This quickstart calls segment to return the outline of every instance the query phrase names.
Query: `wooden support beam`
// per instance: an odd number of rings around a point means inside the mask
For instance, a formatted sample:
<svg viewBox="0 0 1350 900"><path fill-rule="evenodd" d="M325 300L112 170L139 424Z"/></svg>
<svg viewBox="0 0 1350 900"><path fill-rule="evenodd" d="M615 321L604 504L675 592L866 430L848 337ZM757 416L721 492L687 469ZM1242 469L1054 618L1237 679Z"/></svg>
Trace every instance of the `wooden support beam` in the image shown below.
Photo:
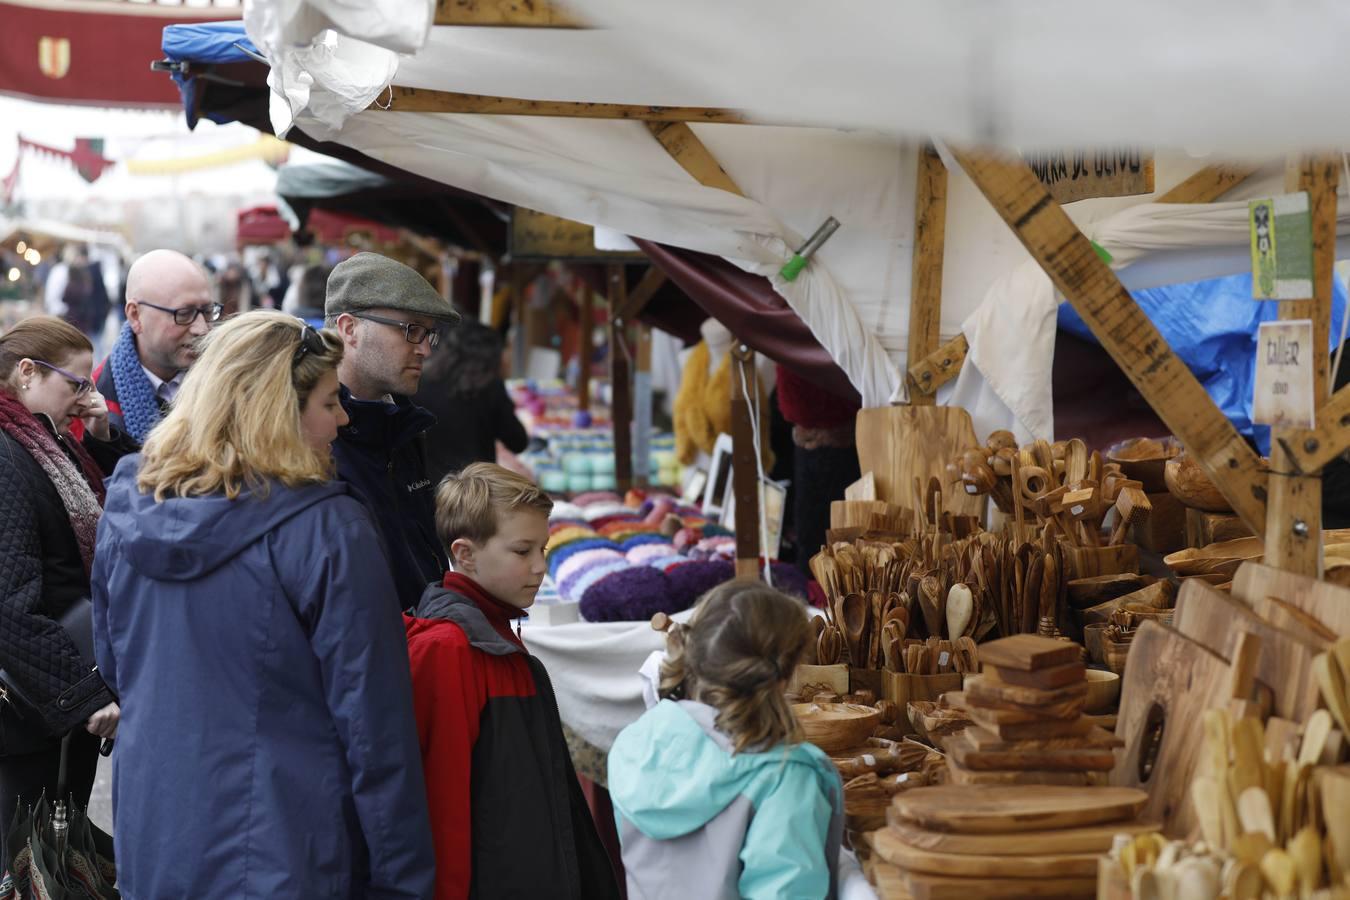
<svg viewBox="0 0 1350 900"><path fill-rule="evenodd" d="M1255 167L1232 164L1218 164L1205 167L1160 196L1153 202L1188 204L1214 202L1225 193L1235 187L1256 171Z"/></svg>
<svg viewBox="0 0 1350 900"><path fill-rule="evenodd" d="M649 487L651 480L651 444L653 392L651 374L652 342L651 328L639 322L636 326L637 340L637 357L634 378L634 483L639 488Z"/></svg>
<svg viewBox="0 0 1350 900"><path fill-rule="evenodd" d="M622 264L612 264L607 267L609 313L609 351L611 390L611 419L612 423L616 486L621 495L632 487L633 479L632 452L632 431L633 415L631 343L628 339L627 321L619 313L626 300L626 277Z"/></svg>
<svg viewBox="0 0 1350 900"><path fill-rule="evenodd" d="M704 186L719 188L743 196L741 190L693 132L689 125L682 121L649 121L646 125L653 135L663 146L671 157L697 181Z"/></svg>
<svg viewBox="0 0 1350 900"><path fill-rule="evenodd" d="M435 25L452 26L521 27L556 28L580 28L586 26L564 7L549 0L437 0L433 21Z"/></svg>
<svg viewBox="0 0 1350 900"><path fill-rule="evenodd" d="M1273 430L1270 464L1269 508L1264 531L1265 539L1265 559L1268 564L1313 577L1322 576L1322 484L1320 470L1302 470L1286 456L1287 446L1305 445L1313 431L1282 428ZM1286 176L1286 191L1308 191L1312 224L1313 262L1313 298L1280 302L1280 319L1311 319L1313 323L1314 403L1319 409L1316 422L1324 419L1329 367L1329 348L1336 235L1337 189L1340 167L1339 156L1305 157L1292 165Z"/></svg>
<svg viewBox="0 0 1350 900"><path fill-rule="evenodd" d="M510 314L515 320L515 330L512 347L512 370L515 377L521 378L525 377L528 363L529 344L527 330L528 312L525 299L525 273L521 264L515 263L508 266Z"/></svg>
<svg viewBox="0 0 1350 900"><path fill-rule="evenodd" d="M750 121L742 112L723 109L537 100L481 95L417 88L392 86L369 106L369 110L405 112L450 113L638 120L656 122L705 122L725 124L743 124Z"/></svg>
<svg viewBox="0 0 1350 900"><path fill-rule="evenodd" d="M1184 363L1178 359L1126 289L1023 161L958 151L959 163L1093 332L1102 345L1213 480L1246 524L1261 534L1265 526L1267 477L1261 461L1218 409Z"/></svg>
<svg viewBox="0 0 1350 900"><path fill-rule="evenodd" d="M945 343L932 353L920 360L909 368L908 373L910 380L911 392L917 391L933 396L940 387L958 375L969 351L969 344L964 334L958 334L955 338Z"/></svg>
<svg viewBox="0 0 1350 900"><path fill-rule="evenodd" d="M628 293L626 301L618 314L628 322L637 318L660 287L665 284L667 277L663 271L655 266L651 266L631 292Z"/></svg>
<svg viewBox="0 0 1350 900"><path fill-rule="evenodd" d="M919 155L915 211L915 234L912 262L907 359L912 363L924 359L937 350L940 339L942 277L945 239L945 223L947 188L947 171L933 146L926 146ZM909 402L914 405L934 405L934 394L921 388L911 379L909 386Z"/></svg>
<svg viewBox="0 0 1350 900"><path fill-rule="evenodd" d="M583 284L581 289L580 310L580 322L578 342L579 365L578 372L578 409L582 412L588 412L590 408L590 391L591 363L594 346L593 340L594 324L594 294L589 285Z"/></svg>
<svg viewBox="0 0 1350 900"><path fill-rule="evenodd" d="M1293 471L1301 473L1317 473L1328 463L1350 449L1350 385L1337 390L1330 400L1317 411L1315 428L1295 436L1285 435L1274 437L1273 443L1280 445Z"/></svg>
<svg viewBox="0 0 1350 900"><path fill-rule="evenodd" d="M733 442L732 463L733 493L735 498L734 525L736 541L735 575L740 580L761 580L760 558L761 554L759 512L759 475L753 433L753 412L745 399L747 393L753 398L758 396L759 390L754 361L754 351L737 340L732 347L732 436Z"/></svg>

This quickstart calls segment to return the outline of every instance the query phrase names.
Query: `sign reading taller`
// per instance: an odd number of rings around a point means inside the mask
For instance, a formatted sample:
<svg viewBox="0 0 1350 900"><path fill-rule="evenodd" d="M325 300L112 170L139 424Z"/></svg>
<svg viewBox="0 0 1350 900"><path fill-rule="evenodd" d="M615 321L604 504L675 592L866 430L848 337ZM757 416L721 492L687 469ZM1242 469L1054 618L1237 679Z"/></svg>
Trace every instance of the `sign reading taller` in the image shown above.
<svg viewBox="0 0 1350 900"><path fill-rule="evenodd" d="M1069 150L1025 155L1025 160L1040 181L1046 186L1054 200L1061 204L1093 198L1129 196L1147 194L1154 192L1154 157L1137 149L1124 148L1092 150Z"/></svg>

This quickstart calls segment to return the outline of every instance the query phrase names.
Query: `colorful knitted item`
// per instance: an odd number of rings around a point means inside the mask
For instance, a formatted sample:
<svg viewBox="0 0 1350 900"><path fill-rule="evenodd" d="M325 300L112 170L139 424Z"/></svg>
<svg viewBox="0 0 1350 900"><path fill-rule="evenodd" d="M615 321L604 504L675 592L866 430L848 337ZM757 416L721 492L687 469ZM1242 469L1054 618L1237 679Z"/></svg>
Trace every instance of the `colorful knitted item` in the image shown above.
<svg viewBox="0 0 1350 900"><path fill-rule="evenodd" d="M635 565L652 565L655 561L668 558L676 555L673 546L667 543L651 543L647 544L641 544L626 551L625 555L629 562Z"/></svg>
<svg viewBox="0 0 1350 900"><path fill-rule="evenodd" d="M664 574L649 566L630 566L608 574L589 585L582 594L580 601L580 613L590 622L615 621L640 621L648 619L657 612L673 613L685 608L679 605Z"/></svg>
<svg viewBox="0 0 1350 900"><path fill-rule="evenodd" d="M616 573L632 571L650 571L643 567L634 567L624 559L620 559L598 561L582 570L566 583L565 596L584 599L585 594L595 583ZM564 589L560 584L560 592Z"/></svg>
<svg viewBox="0 0 1350 900"><path fill-rule="evenodd" d="M557 572L563 563L576 554L599 549L605 549L618 553L618 547L612 542L597 536L591 539L574 541L548 555L547 564L550 574L557 580Z"/></svg>
<svg viewBox="0 0 1350 900"><path fill-rule="evenodd" d="M560 585L572 579L581 572L597 563L608 562L616 560L626 560L626 556L616 550L607 548L597 548L579 552L567 558L557 567L553 577Z"/></svg>
<svg viewBox="0 0 1350 900"><path fill-rule="evenodd" d="M159 422L161 415L154 388L143 368L137 351L131 326L129 321L123 325L119 338L112 351L108 364L111 368L115 390L127 432L139 443L143 444L152 428Z"/></svg>

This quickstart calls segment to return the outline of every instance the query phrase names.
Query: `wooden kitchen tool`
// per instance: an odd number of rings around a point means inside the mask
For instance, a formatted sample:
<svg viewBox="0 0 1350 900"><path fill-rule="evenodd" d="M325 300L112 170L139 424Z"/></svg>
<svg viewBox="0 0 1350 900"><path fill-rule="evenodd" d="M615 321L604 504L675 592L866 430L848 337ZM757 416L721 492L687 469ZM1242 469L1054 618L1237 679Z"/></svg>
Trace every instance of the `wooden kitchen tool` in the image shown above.
<svg viewBox="0 0 1350 900"><path fill-rule="evenodd" d="M965 635L974 611L974 602L971 590L966 584L959 583L952 585L947 595L945 613L948 638L954 640Z"/></svg>
<svg viewBox="0 0 1350 900"><path fill-rule="evenodd" d="M1110 851L1115 834L1142 834L1157 829L1152 823L1119 822L1110 824L1050 830L1016 831L1005 834L984 834L974 835L923 829L909 824L895 815L893 806L888 812L888 829L908 846L936 852L959 854L984 854L998 856L1040 856L1049 848L1063 854L1104 853Z"/></svg>
<svg viewBox="0 0 1350 900"><path fill-rule="evenodd" d="M1116 734L1127 743L1110 778L1111 784L1124 787L1147 787L1149 799L1144 817L1160 822L1165 835L1186 837L1197 823L1188 789L1201 752L1202 715L1215 697L1226 697L1232 673L1224 659L1175 631L1148 620L1137 629L1123 682Z"/></svg>
<svg viewBox="0 0 1350 900"><path fill-rule="evenodd" d="M848 650L850 666L865 667L863 638L867 624L868 612L865 595L857 593L848 593L842 599L838 614L845 644Z"/></svg>
<svg viewBox="0 0 1350 900"><path fill-rule="evenodd" d="M1075 644L1028 634L1019 634L982 644L980 648L981 664L1030 672L1081 660L1079 647Z"/></svg>
<svg viewBox="0 0 1350 900"><path fill-rule="evenodd" d="M1036 742L1024 742L1020 748L1012 750L983 750L974 745L969 735L971 728L948 738L943 746L959 766L972 771L1010 771L1033 770L1060 771L1109 771L1115 766L1115 756L1110 748L1077 748L1035 747Z"/></svg>
<svg viewBox="0 0 1350 900"><path fill-rule="evenodd" d="M1080 789L1049 786L1017 786L974 788L948 785L918 788L897 795L892 805L898 820L927 830L968 834L1004 834L1023 831L1081 827L1133 820L1147 803L1147 794L1139 790L1115 787Z"/></svg>
<svg viewBox="0 0 1350 900"><path fill-rule="evenodd" d="M1082 680L1060 687L1044 689L1014 685L992 680L988 675L981 674L967 679L964 685L964 692L969 703L973 705L1001 708L1025 708L1029 711L1046 710L1046 718L1065 718L1069 713L1064 711L1057 715L1051 710L1066 710L1072 708L1075 713L1081 710L1087 691L1087 683Z"/></svg>
<svg viewBox="0 0 1350 900"><path fill-rule="evenodd" d="M878 885L895 883L895 893L883 893L887 897L902 897L908 900L970 900L975 897L984 900L1077 900L1094 896L1096 877L1023 879L956 877L941 876L904 870L883 861L879 864L894 873L890 880L879 870L877 874Z"/></svg>
<svg viewBox="0 0 1350 900"><path fill-rule="evenodd" d="M883 829L872 834L872 847L883 859L906 870L953 877L999 877L1013 879L1068 877L1089 877L1096 873L1098 856L1094 853L1082 854L1057 853L1052 855L1045 852L1054 848L1054 843L1043 847L1041 855L1003 856L982 854L960 854L922 849L906 844L897 833L889 829Z"/></svg>
<svg viewBox="0 0 1350 900"><path fill-rule="evenodd" d="M986 666L983 673L988 680L1004 684L1036 689L1047 690L1078 684L1084 681L1086 668L1080 660L1062 665L1030 672L996 666Z"/></svg>
<svg viewBox="0 0 1350 900"><path fill-rule="evenodd" d="M1350 589L1254 562L1244 562L1239 567L1233 580L1233 595L1253 606L1257 597L1274 597L1294 606L1316 619L1338 636L1350 635Z"/></svg>

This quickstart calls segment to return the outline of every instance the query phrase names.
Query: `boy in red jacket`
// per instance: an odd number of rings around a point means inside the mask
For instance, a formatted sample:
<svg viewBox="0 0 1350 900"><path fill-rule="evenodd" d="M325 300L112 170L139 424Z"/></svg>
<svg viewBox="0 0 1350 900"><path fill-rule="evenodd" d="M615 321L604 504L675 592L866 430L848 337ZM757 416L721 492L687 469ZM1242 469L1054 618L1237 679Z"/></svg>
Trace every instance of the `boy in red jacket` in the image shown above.
<svg viewBox="0 0 1350 900"><path fill-rule="evenodd" d="M530 480L493 464L476 463L443 480L436 491L436 528L453 568L440 585L429 585L412 617L405 617L417 720L437 862L436 899L501 897L618 898L617 882L583 796L566 747L553 690L544 666L528 653L511 624L532 604L544 574L551 499Z"/></svg>

